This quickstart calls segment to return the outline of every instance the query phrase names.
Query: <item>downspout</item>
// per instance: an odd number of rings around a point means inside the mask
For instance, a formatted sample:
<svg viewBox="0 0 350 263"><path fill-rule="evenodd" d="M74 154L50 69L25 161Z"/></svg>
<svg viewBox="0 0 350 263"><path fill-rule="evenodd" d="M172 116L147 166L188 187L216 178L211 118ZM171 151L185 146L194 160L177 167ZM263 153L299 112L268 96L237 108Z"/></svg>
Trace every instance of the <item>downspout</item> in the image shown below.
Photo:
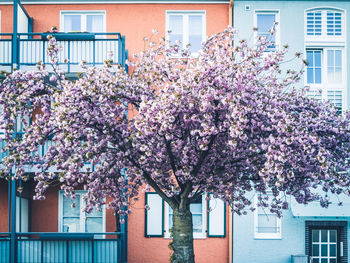
<svg viewBox="0 0 350 263"><path fill-rule="evenodd" d="M234 4L233 0L230 0L229 5L229 25L233 27L234 23L233 22L233 4Z"/></svg>

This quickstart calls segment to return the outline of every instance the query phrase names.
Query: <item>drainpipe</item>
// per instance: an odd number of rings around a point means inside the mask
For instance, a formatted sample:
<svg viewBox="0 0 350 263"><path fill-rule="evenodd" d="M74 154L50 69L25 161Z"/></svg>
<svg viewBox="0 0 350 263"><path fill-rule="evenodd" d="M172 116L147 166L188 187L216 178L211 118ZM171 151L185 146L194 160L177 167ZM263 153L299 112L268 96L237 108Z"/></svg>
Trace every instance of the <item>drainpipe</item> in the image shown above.
<svg viewBox="0 0 350 263"><path fill-rule="evenodd" d="M229 25L233 27L233 0L230 0L229 5Z"/></svg>
<svg viewBox="0 0 350 263"><path fill-rule="evenodd" d="M17 42L18 34L18 24L17 26L18 20L18 0L13 0L13 26L12 45L12 72L14 68L18 68L18 40Z"/></svg>

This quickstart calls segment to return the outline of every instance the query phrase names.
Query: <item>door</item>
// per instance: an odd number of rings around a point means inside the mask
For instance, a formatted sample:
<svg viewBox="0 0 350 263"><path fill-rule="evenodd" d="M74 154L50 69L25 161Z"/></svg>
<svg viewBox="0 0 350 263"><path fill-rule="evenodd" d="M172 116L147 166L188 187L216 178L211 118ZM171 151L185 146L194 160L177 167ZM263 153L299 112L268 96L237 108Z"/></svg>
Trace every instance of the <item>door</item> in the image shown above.
<svg viewBox="0 0 350 263"><path fill-rule="evenodd" d="M311 230L311 251L312 263L340 263L340 244L339 239L340 241L339 234L340 232L338 228L316 228Z"/></svg>

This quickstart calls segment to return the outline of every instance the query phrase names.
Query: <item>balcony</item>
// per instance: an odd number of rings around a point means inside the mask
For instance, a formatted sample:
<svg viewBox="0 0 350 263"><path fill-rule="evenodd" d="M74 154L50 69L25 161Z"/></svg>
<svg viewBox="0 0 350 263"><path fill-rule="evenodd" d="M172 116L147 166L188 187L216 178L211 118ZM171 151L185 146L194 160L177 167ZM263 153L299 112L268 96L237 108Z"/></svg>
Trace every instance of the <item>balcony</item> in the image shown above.
<svg viewBox="0 0 350 263"><path fill-rule="evenodd" d="M105 60L113 60L112 64L118 64L125 66L126 55L125 44L125 38L119 33L59 33L51 34L56 37L58 44L62 48L59 54L59 60L60 68L67 73L72 73L81 72L80 62L85 61L87 65L97 66L98 67L103 65ZM37 70L36 65L40 61L47 65L50 64L46 51L48 44L47 37L49 33L19 33L16 41L17 49L16 56L14 59L12 47L14 46L13 35L10 33L0 33L0 70L10 72L15 68L23 70Z"/></svg>
<svg viewBox="0 0 350 263"><path fill-rule="evenodd" d="M115 263L124 262L123 254L125 254L123 250L125 243L125 233L40 233L30 233L16 233L12 243L14 244L16 258L15 262L22 263L81 263L85 262L98 263ZM5 263L10 262L11 233L0 233L0 263ZM104 239L93 238L101 235L110 236Z"/></svg>

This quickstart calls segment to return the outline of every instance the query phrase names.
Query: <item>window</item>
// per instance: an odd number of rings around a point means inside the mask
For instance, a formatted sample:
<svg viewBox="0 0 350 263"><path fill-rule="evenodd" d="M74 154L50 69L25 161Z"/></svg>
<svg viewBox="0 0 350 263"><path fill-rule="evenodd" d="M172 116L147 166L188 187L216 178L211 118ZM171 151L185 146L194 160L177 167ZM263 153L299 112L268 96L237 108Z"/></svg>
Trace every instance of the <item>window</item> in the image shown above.
<svg viewBox="0 0 350 263"><path fill-rule="evenodd" d="M315 97L317 99L330 100L338 109L340 113L344 107L344 103L343 100L345 88L344 81L344 71L343 67L344 53L342 48L322 48L318 49L306 49L306 58L308 62L308 65L306 69L306 83L310 88L310 95Z"/></svg>
<svg viewBox="0 0 350 263"><path fill-rule="evenodd" d="M105 32L105 11L82 11L78 12L66 11L61 11L61 26L60 28L62 32L93 32L91 33Z"/></svg>
<svg viewBox="0 0 350 263"><path fill-rule="evenodd" d="M206 222L205 223L206 218L205 215L206 215L205 196L203 195L192 201L190 205L190 209L192 214L193 228L193 234L194 238L205 238ZM169 205L165 204L165 237L170 237L170 229L172 228L173 222L173 211Z"/></svg>
<svg viewBox="0 0 350 263"><path fill-rule="evenodd" d="M201 48L201 43L205 40L206 30L205 11L166 11L166 27L167 31L171 31L169 34L169 40L171 44L175 44L176 41L180 41L180 49L184 49L189 43L190 45L189 50L193 53L198 52Z"/></svg>
<svg viewBox="0 0 350 263"><path fill-rule="evenodd" d="M226 208L224 202L220 199L211 197L210 201L206 201L206 195L202 195L191 202L190 209L192 214L193 228L193 238L220 237L225 237L226 231ZM167 203L163 201L159 195L151 192L146 193L145 201L147 209L145 211L145 237L161 237L170 238L170 230L173 224L173 211Z"/></svg>
<svg viewBox="0 0 350 263"><path fill-rule="evenodd" d="M311 229L311 247L312 263L337 263L337 254L338 256L337 249L338 245L337 240L337 229Z"/></svg>
<svg viewBox="0 0 350 263"><path fill-rule="evenodd" d="M310 39L314 38L325 37L328 39L332 39L332 37L340 37L344 36L344 12L340 10L334 9L315 9L306 12L306 36Z"/></svg>
<svg viewBox="0 0 350 263"><path fill-rule="evenodd" d="M82 211L85 205L85 201L83 200L83 196L87 191L76 191L76 199L72 199L65 196L63 191L59 191L59 232L96 232L100 233L105 231L105 209L98 211L95 209L89 214Z"/></svg>
<svg viewBox="0 0 350 263"><path fill-rule="evenodd" d="M258 197L256 194L255 199L255 208L256 208L254 212L254 237L258 239L279 239L282 237L281 233L281 218L277 218L279 217L274 213L270 212L269 208L264 208L260 206L258 206ZM270 201L272 197L273 199L273 194L269 194L265 195L261 195L262 198L266 198L268 197Z"/></svg>
<svg viewBox="0 0 350 263"><path fill-rule="evenodd" d="M267 51L272 51L276 50L277 47L278 49L279 41L279 15L278 11L256 11L255 16L256 14L255 20L256 18L255 26L257 29L256 35L257 37L261 36L266 38L269 43ZM270 31L271 31L275 26L276 32L273 36Z"/></svg>

